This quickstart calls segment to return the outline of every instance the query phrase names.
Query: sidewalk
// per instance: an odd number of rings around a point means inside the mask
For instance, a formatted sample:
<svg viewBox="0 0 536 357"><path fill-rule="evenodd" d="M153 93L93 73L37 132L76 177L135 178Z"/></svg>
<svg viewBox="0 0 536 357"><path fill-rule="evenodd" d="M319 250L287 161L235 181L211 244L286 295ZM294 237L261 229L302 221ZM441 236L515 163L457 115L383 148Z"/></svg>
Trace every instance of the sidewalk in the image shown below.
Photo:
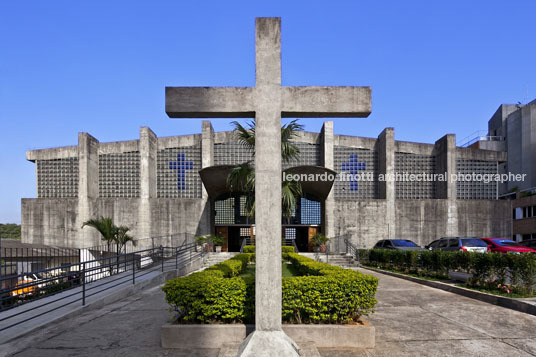
<svg viewBox="0 0 536 357"><path fill-rule="evenodd" d="M86 305L82 306L82 285L51 296L46 297L30 302L0 313L0 319L9 318L0 322L0 329L7 327L7 329L0 332L0 344L4 343L61 319L91 310L100 308L131 295L139 291L159 284L178 275L186 274L201 267L201 261L196 261L180 268L178 272L171 265L166 265L163 273L158 266L152 271L137 271L134 285L131 271L111 276L86 285Z"/></svg>
<svg viewBox="0 0 536 357"><path fill-rule="evenodd" d="M363 269L364 273L380 277L376 310L368 319L376 328L376 348L369 350L318 350L323 357L371 356L527 356L536 355L536 317L408 281ZM119 301L91 310L83 310L74 318L64 319L0 347L0 351L7 351L5 355L34 357L39 356L59 357L64 356L172 356L217 357L220 350L199 348L194 350L160 348L160 327L173 316L159 286L133 294Z"/></svg>

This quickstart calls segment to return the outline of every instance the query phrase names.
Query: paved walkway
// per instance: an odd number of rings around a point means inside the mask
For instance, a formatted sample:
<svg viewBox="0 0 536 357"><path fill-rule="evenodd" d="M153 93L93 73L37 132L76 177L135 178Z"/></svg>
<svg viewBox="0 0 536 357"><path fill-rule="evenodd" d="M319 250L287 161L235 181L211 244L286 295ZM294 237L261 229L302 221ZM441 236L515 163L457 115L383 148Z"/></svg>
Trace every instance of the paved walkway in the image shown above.
<svg viewBox="0 0 536 357"><path fill-rule="evenodd" d="M482 302L379 273L362 270L380 278L377 300L376 311L369 319L376 328L376 349L358 353L346 351L327 351L321 355L330 357L341 356L510 356L536 356L536 316L526 314Z"/></svg>
<svg viewBox="0 0 536 357"><path fill-rule="evenodd" d="M400 279L376 273L370 273L380 278L377 311L369 319L376 328L376 348L372 350L346 351L320 350L323 357L369 356L536 356L536 317L474 300ZM195 350L165 350L160 347L159 327L171 317L160 288L154 288L136 294L98 310L84 312L78 317L54 324L40 331L15 341L18 346L23 348L16 356L155 356L218 356L218 350L199 349ZM8 352L2 345L0 351Z"/></svg>

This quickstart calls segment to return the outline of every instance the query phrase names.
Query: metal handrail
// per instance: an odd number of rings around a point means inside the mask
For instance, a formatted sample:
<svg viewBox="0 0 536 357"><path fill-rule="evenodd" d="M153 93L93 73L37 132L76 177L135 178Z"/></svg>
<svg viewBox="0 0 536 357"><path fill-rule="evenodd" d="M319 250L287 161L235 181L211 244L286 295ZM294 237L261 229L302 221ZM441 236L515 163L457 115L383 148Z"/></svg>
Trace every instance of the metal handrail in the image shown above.
<svg viewBox="0 0 536 357"><path fill-rule="evenodd" d="M294 248L295 252L295 253L299 253L299 251L296 243L294 239L292 239L292 244Z"/></svg>
<svg viewBox="0 0 536 357"><path fill-rule="evenodd" d="M346 247L346 251L347 255L349 252L356 260L359 266L360 261L360 257L359 250L353 243L348 240L348 238L344 238L344 242Z"/></svg>
<svg viewBox="0 0 536 357"><path fill-rule="evenodd" d="M247 244L246 245L247 241L247 238L243 238L240 249L240 253L243 253L243 249Z"/></svg>
<svg viewBox="0 0 536 357"><path fill-rule="evenodd" d="M77 270L64 272L58 275L14 286L7 289L0 289L0 311L7 312L20 305L35 301L45 297L50 297L77 287L81 289L72 293L64 294L58 298L50 300L4 317L0 316L0 322L31 312L37 309L80 294L80 298L65 302L46 311L0 328L0 332L68 305L81 301L83 306L86 304L86 298L130 281L135 285L136 279L158 270L164 271L166 266L172 268L174 264L176 269L196 259L203 256L203 252L192 254L195 243L183 244L179 247L160 247L148 249L71 264L41 270L36 272L26 273L5 277L0 280L16 279L31 274L41 274L62 269L77 267ZM142 268L141 261L142 257L149 257L152 261ZM171 257L175 256L175 264L171 261L166 261L166 254L171 250ZM111 279L104 279L112 276L117 276ZM4 306L7 301L8 307ZM12 296L13 291L16 295Z"/></svg>

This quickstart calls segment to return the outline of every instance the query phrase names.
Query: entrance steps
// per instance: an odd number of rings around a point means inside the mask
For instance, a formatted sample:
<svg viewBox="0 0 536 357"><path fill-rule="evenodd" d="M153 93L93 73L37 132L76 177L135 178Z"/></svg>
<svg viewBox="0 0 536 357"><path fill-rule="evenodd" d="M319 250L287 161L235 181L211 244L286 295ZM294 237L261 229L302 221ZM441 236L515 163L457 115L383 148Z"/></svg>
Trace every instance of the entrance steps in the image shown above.
<svg viewBox="0 0 536 357"><path fill-rule="evenodd" d="M345 253L330 253L326 255L325 253L298 253L307 257L315 260L321 262L327 263L345 268L354 268L358 267L358 263L354 260L352 256Z"/></svg>
<svg viewBox="0 0 536 357"><path fill-rule="evenodd" d="M235 252L219 252L221 253L213 252L208 252L203 258L203 266L205 267L209 267L216 264L220 263L224 261L232 258L238 254L240 253Z"/></svg>

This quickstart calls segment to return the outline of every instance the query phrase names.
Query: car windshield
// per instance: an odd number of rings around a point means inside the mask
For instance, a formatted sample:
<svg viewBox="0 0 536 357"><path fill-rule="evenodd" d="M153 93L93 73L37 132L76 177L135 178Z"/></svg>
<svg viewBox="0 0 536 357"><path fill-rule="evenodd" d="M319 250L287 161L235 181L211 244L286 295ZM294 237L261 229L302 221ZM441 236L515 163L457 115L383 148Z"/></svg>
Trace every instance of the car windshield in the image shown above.
<svg viewBox="0 0 536 357"><path fill-rule="evenodd" d="M417 247L417 246L414 242L407 240L392 240L393 245L399 247Z"/></svg>
<svg viewBox="0 0 536 357"><path fill-rule="evenodd" d="M465 238L460 240L462 240L462 246L475 247L487 247L487 244L483 241L479 239L475 238Z"/></svg>
<svg viewBox="0 0 536 357"><path fill-rule="evenodd" d="M498 245L500 246L509 247L521 247L521 245L511 240L503 239L493 239L492 241Z"/></svg>

